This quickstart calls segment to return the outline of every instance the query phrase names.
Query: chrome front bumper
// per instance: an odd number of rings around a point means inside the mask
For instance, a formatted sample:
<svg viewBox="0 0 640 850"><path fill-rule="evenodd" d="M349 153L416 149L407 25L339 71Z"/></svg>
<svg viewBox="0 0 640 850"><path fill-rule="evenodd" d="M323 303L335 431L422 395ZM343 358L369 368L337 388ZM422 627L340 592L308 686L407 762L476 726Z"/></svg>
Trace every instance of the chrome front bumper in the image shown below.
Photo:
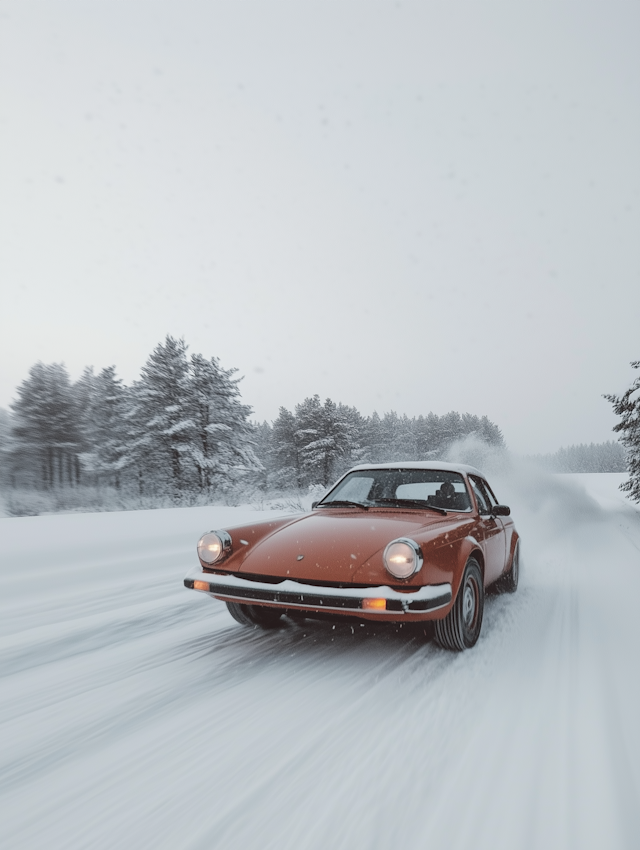
<svg viewBox="0 0 640 850"><path fill-rule="evenodd" d="M450 583L423 586L409 592L401 592L387 586L377 586L363 588L316 586L288 579L275 583L260 582L232 575L222 575L205 572L199 567L191 571L183 582L187 588L199 590L226 600L249 604L275 604L288 609L307 609L354 613L362 612L386 615L418 614L436 610L450 603L452 596ZM364 608L363 601L375 599L386 601L386 607L382 609Z"/></svg>

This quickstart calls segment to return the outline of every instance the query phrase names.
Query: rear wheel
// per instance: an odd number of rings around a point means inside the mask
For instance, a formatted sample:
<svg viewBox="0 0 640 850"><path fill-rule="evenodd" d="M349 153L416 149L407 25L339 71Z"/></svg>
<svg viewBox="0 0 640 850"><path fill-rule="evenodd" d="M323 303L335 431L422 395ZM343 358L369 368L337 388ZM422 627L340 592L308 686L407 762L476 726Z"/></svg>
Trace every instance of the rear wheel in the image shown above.
<svg viewBox="0 0 640 850"><path fill-rule="evenodd" d="M474 646L479 637L482 624L484 601L484 595L482 575L479 564L474 558L470 558L466 565L462 581L454 604L450 612L444 619L435 621L435 639L443 648L455 651L461 651Z"/></svg>
<svg viewBox="0 0 640 850"><path fill-rule="evenodd" d="M513 593L517 590L519 578L520 566L520 545L517 540L513 555L510 569L507 573L503 575L499 581L501 590L509 593Z"/></svg>
<svg viewBox="0 0 640 850"><path fill-rule="evenodd" d="M282 609L231 602L226 603L230 615L239 623L246 626L257 626L266 629L273 628L277 628L284 612Z"/></svg>

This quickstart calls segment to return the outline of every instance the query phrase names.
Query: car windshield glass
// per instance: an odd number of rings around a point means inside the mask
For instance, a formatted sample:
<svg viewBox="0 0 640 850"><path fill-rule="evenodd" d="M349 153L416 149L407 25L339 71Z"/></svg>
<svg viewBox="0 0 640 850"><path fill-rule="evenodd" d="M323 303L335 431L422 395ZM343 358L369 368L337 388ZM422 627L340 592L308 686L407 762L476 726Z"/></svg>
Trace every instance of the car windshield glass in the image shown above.
<svg viewBox="0 0 640 850"><path fill-rule="evenodd" d="M360 470L349 473L322 501L319 505L347 501L356 502L370 507L374 506L387 507L392 503L419 509L421 505L453 511L471 511L471 504L468 492L462 475L456 472L443 470L393 468Z"/></svg>

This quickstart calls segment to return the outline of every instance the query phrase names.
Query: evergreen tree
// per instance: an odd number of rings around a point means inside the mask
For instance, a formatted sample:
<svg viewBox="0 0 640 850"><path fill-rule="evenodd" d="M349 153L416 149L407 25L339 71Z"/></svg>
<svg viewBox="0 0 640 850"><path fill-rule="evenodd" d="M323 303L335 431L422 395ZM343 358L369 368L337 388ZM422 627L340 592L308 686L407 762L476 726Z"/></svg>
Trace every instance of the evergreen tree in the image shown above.
<svg viewBox="0 0 640 850"><path fill-rule="evenodd" d="M358 448L358 435L354 426L353 417L347 412L348 408L338 405L327 397L323 405L317 394L296 407L296 419L298 427L296 434L298 440L301 445L300 452L306 484L319 484L326 486L334 479L345 458L351 459L353 451Z"/></svg>
<svg viewBox="0 0 640 850"><path fill-rule="evenodd" d="M338 462L337 471L341 474L349 468L354 465L366 462L370 449L367 439L366 421L355 407L338 404L338 415L343 423L344 431L347 441L344 453Z"/></svg>
<svg viewBox="0 0 640 850"><path fill-rule="evenodd" d="M208 493L221 481L240 472L260 470L262 466L255 453L253 445L254 431L248 420L251 408L241 403L237 379L233 377L235 369L223 370L216 358L206 359L197 353L191 356L190 371L191 421L193 425L193 437L185 454L189 456L197 472L200 491Z"/></svg>
<svg viewBox="0 0 640 850"><path fill-rule="evenodd" d="M196 429L191 401L189 379L189 366L186 353L187 347L183 339L177 340L168 335L163 343L158 344L141 370L141 379L133 385L133 407L129 412L129 422L136 434L131 446L132 452L141 474L144 463L144 478L155 492L178 496L188 483L187 454Z"/></svg>
<svg viewBox="0 0 640 850"><path fill-rule="evenodd" d="M266 420L261 423L254 423L252 427L253 435L253 445L256 457L260 463L260 468L255 472L254 479L256 486L260 489L265 492L269 489L270 475L273 471L271 457L273 441L272 434L272 427Z"/></svg>
<svg viewBox="0 0 640 850"><path fill-rule="evenodd" d="M437 456L440 452L442 448L443 440L440 427L440 421L438 416L431 412L425 417L419 415L416 425L416 452L419 459L427 460Z"/></svg>
<svg viewBox="0 0 640 850"><path fill-rule="evenodd" d="M127 402L127 394L121 380L116 377L115 366L105 367L96 377L92 367L87 368L74 387L77 402L82 412L81 425L83 452L80 457L84 469L94 477L95 483L111 485L119 490L132 463L127 448L129 433L126 426Z"/></svg>
<svg viewBox="0 0 640 850"><path fill-rule="evenodd" d="M391 411L384 414L381 419L382 449L381 457L379 462L389 462L401 460L400 451L401 442L399 417L395 411Z"/></svg>
<svg viewBox="0 0 640 850"><path fill-rule="evenodd" d="M328 480L327 470L330 466L335 455L339 438L337 434L332 433L332 421L335 417L335 411L331 409L326 417L319 396L315 394L296 406L295 415L297 428L296 437L300 450L301 463L305 484L325 484ZM331 402L332 408L336 406Z"/></svg>
<svg viewBox="0 0 640 850"><path fill-rule="evenodd" d="M449 447L451 444L472 432L472 430L465 432L462 418L458 412L451 411L440 418L440 437L442 447Z"/></svg>
<svg viewBox="0 0 640 850"><path fill-rule="evenodd" d="M7 410L0 408L0 486L9 486L11 483L11 471L10 467L11 447L11 417Z"/></svg>
<svg viewBox="0 0 640 850"><path fill-rule="evenodd" d="M386 453L386 446L384 436L384 430L381 418L378 413L374 411L372 415L364 420L364 443L366 447L363 459L367 462L374 463L382 462L382 458L384 458Z"/></svg>
<svg viewBox="0 0 640 850"><path fill-rule="evenodd" d="M612 403L615 414L620 417L620 421L615 425L613 430L620 434L620 441L626 449L626 457L629 479L620 486L621 490L628 493L630 498L640 503L640 375L638 375L625 393L620 396L609 394L604 397ZM640 369L640 361L635 361L630 364L635 369Z"/></svg>
<svg viewBox="0 0 640 850"><path fill-rule="evenodd" d="M270 481L274 486L284 488L299 488L303 486L303 469L301 451L303 445L302 438L298 434L298 426L296 416L285 408L280 406L278 417L273 423L271 434L271 442L272 446L268 460L268 465L271 472Z"/></svg>
<svg viewBox="0 0 640 850"><path fill-rule="evenodd" d="M30 369L29 376L17 389L18 399L10 405L13 411L12 432L13 443L11 465L14 479L20 483L45 489L61 485L76 485L80 480L80 469L79 456L82 446L79 424L79 411L75 401L70 380L63 364L44 364L39 362Z"/></svg>
<svg viewBox="0 0 640 850"><path fill-rule="evenodd" d="M483 416L479 422L478 434L481 439L488 444L497 447L504 447L504 438L500 428L489 420L487 416ZM473 418L477 420L477 416Z"/></svg>

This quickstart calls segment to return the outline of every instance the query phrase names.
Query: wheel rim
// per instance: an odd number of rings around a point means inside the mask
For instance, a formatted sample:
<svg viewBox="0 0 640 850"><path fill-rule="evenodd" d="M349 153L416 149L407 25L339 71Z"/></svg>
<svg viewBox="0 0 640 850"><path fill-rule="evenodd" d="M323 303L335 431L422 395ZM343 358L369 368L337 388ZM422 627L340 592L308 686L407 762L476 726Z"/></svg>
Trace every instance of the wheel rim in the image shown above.
<svg viewBox="0 0 640 850"><path fill-rule="evenodd" d="M472 577L469 577L465 585L464 590L462 604L462 609L463 621L466 628L471 629L476 618L477 606L477 589L476 584Z"/></svg>
<svg viewBox="0 0 640 850"><path fill-rule="evenodd" d="M514 584L517 584L519 577L519 544L517 544L515 550L513 563L512 570L512 575Z"/></svg>

